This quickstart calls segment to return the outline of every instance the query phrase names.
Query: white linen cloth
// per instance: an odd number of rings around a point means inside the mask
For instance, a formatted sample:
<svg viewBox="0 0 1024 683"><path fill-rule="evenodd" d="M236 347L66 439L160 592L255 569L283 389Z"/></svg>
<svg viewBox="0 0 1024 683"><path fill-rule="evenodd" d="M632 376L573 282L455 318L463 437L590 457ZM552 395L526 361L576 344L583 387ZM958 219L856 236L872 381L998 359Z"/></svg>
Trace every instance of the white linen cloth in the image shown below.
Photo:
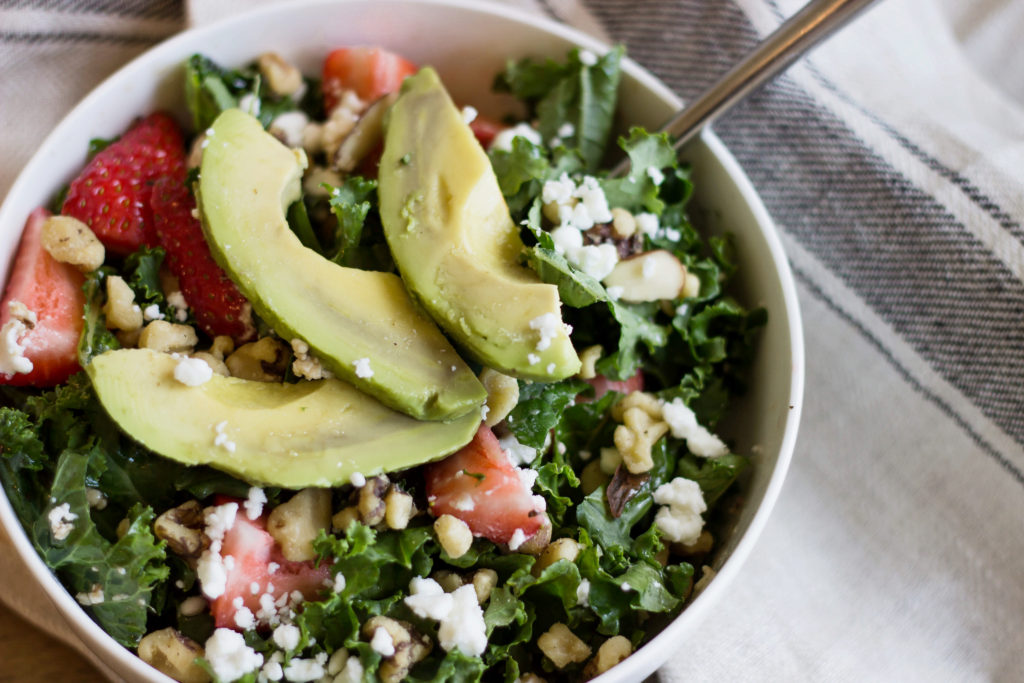
<svg viewBox="0 0 1024 683"><path fill-rule="evenodd" d="M658 674L666 681L1024 681L1024 227L1024 52L1020 48L1024 11L1016 0L882 0L852 25L717 123L715 128L746 170L780 228L798 283L805 326L808 368L802 427L789 477L770 522L728 597ZM189 21L201 23L255 2L195 0L185 6L172 0L7 0L0 10L0 197L45 134L100 78ZM626 44L632 56L689 99L802 4L797 0L520 0L516 3ZM28 580L6 561L0 597L55 636L75 642L44 603L21 590Z"/></svg>

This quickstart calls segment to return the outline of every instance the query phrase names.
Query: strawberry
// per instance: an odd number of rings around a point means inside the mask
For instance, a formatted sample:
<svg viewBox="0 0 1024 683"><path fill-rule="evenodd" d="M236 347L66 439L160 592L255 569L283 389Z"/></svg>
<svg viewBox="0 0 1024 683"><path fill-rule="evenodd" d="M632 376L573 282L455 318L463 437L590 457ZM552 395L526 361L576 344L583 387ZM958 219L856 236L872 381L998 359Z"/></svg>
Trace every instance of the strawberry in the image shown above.
<svg viewBox="0 0 1024 683"><path fill-rule="evenodd" d="M124 256L150 241L151 218L149 212L149 197L153 180L165 176L183 179L186 167L184 144L176 123L168 114L157 112L139 121L120 138L98 153L71 183L61 213L80 219L89 226L109 251Z"/></svg>
<svg viewBox="0 0 1024 683"><path fill-rule="evenodd" d="M471 129L478 141L484 149L488 148L494 139L506 126L495 120L478 114L469 124Z"/></svg>
<svg viewBox="0 0 1024 683"><path fill-rule="evenodd" d="M0 307L0 379L0 383L49 387L62 383L78 370L77 345L83 326L84 295L82 289L85 277L72 266L55 261L42 247L40 237L42 226L51 213L41 208L31 213L24 228L20 244ZM23 347L22 357L31 363L9 357L17 345ZM26 372L13 372L19 363Z"/></svg>
<svg viewBox="0 0 1024 683"><path fill-rule="evenodd" d="M211 336L228 335L238 342L249 341L255 332L249 303L225 272L214 260L204 236L200 222L193 214L196 204L192 194L181 179L165 176L154 181L150 201L155 241L165 249L167 266L179 280L182 293L192 309L199 327Z"/></svg>
<svg viewBox="0 0 1024 683"><path fill-rule="evenodd" d="M642 371L638 370L633 376L623 380L612 380L605 376L599 375L585 381L595 388L595 394L593 398L583 397L578 398L581 401L589 401L598 399L610 391L615 391L623 394L627 394L637 391L642 391L644 386L644 379Z"/></svg>
<svg viewBox="0 0 1024 683"><path fill-rule="evenodd" d="M261 610L261 596L268 593L276 600L284 602L281 598L296 591L302 594L304 600L317 599L325 589L331 573L329 564L317 566L312 562L295 562L285 559L278 544L266 530L266 515L250 521L240 506L233 525L224 535L220 552L222 557L231 557L224 593L211 601L210 608L218 627L242 630L235 618L238 612L237 599L256 616ZM252 589L254 584L259 584L256 593ZM287 601L292 605L296 602L293 598ZM272 593L267 587L272 584Z"/></svg>
<svg viewBox="0 0 1024 683"><path fill-rule="evenodd" d="M371 102L390 92L397 90L401 85L405 77L417 72L417 65L398 55L377 47L347 47L337 49L328 54L324 62L322 72L322 86L325 108L329 112L338 104L344 90L352 90L363 102Z"/></svg>
<svg viewBox="0 0 1024 683"><path fill-rule="evenodd" d="M426 493L431 514L438 516L449 514L465 521L475 536L483 536L496 543L508 544L521 529L520 539L525 540L534 535L546 522L543 498L531 494L532 481L523 474L529 470L521 470L515 467L489 427L482 424L471 442L454 454L442 460L425 466Z"/></svg>

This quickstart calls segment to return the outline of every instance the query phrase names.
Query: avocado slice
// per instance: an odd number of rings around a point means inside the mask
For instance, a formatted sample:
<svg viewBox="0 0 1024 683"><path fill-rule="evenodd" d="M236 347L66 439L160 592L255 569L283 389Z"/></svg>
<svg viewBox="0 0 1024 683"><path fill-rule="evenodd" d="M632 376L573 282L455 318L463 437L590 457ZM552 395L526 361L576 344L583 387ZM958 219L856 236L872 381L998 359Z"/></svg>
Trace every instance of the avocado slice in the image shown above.
<svg viewBox="0 0 1024 683"><path fill-rule="evenodd" d="M302 338L329 371L391 407L422 420L449 420L477 410L487 396L485 390L436 325L414 305L396 274L341 267L304 246L287 225L286 208L301 196L301 176L307 162L302 151L289 149L264 130L255 118L237 109L224 110L207 133L197 196L204 231L216 261L227 271L260 316L284 339Z"/></svg>
<svg viewBox="0 0 1024 683"><path fill-rule="evenodd" d="M543 283L535 273L518 262L524 247L488 158L441 83L437 73L429 67L406 79L399 97L387 116L384 149L379 172L380 211L386 239L407 287L440 326L479 362L508 374L532 380L551 381L574 375L581 365L562 320L557 286Z"/></svg>
<svg viewBox="0 0 1024 683"><path fill-rule="evenodd" d="M451 422L420 421L390 409L339 379L281 383L265 383L215 375L201 386L186 386L173 377L179 359L148 349L110 350L93 358L86 368L102 406L125 432L154 452L187 465L210 465L253 483L295 488L346 484L355 472L369 475L408 468L449 454L469 442L479 426L481 416L475 411Z"/></svg>

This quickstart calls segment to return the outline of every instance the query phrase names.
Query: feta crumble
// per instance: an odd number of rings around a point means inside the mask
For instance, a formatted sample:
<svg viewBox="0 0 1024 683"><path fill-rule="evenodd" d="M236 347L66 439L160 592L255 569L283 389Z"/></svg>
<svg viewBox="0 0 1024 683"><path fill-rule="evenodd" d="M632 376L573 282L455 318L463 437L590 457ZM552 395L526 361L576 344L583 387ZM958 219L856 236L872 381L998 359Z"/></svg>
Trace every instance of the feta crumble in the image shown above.
<svg viewBox="0 0 1024 683"><path fill-rule="evenodd" d="M356 376L360 378L368 378L372 377L374 373L370 366L370 360L367 356L356 360L353 364L355 369Z"/></svg>
<svg viewBox="0 0 1024 683"><path fill-rule="evenodd" d="M658 167L651 166L646 169L646 173L655 185L660 185L664 182L665 178L664 174Z"/></svg>
<svg viewBox="0 0 1024 683"><path fill-rule="evenodd" d="M528 363L531 365L535 365L540 362L540 357L536 354L532 353L528 353L527 356Z"/></svg>
<svg viewBox="0 0 1024 683"><path fill-rule="evenodd" d="M534 448L520 443L513 432L509 432L508 434L499 438L499 445L514 465L522 465L531 463L536 457L538 451Z"/></svg>
<svg viewBox="0 0 1024 683"><path fill-rule="evenodd" d="M230 440L226 433L227 423L226 421L222 421L215 426L215 430L216 434L214 440L214 446L219 446L232 453L236 451L236 445L234 441Z"/></svg>
<svg viewBox="0 0 1024 683"><path fill-rule="evenodd" d="M315 659L292 659L284 669L283 673L286 680L295 683L306 683L312 681L316 681L324 677L325 673L323 664Z"/></svg>
<svg viewBox="0 0 1024 683"><path fill-rule="evenodd" d="M199 358L184 357L179 360L174 369L174 377L178 382L187 386L195 387L204 384L210 380L213 375L213 371L209 364L205 361Z"/></svg>
<svg viewBox="0 0 1024 683"><path fill-rule="evenodd" d="M536 317L528 322L531 330L535 330L539 332L539 340L536 345L536 350L541 351L545 350L550 347L552 341L558 334L562 327L561 320L552 313L548 312Z"/></svg>
<svg viewBox="0 0 1024 683"><path fill-rule="evenodd" d="M52 536L57 541L62 541L67 538L74 528L74 521L78 519L78 515L70 511L70 504L66 502L52 508L47 515L47 517Z"/></svg>
<svg viewBox="0 0 1024 683"><path fill-rule="evenodd" d="M358 656L353 655L348 657L346 664L339 674L334 679L332 683L361 683L364 675L364 669Z"/></svg>
<svg viewBox="0 0 1024 683"><path fill-rule="evenodd" d="M669 482L658 487L653 494L654 501L662 506L655 515L655 523L667 539L690 546L698 540L703 527L702 513L706 511L706 506L701 489L696 482L682 477L677 477Z"/></svg>
<svg viewBox="0 0 1024 683"><path fill-rule="evenodd" d="M159 306L156 304L149 304L143 311L143 318L148 321L157 320L165 320L165 315L160 310Z"/></svg>
<svg viewBox="0 0 1024 683"><path fill-rule="evenodd" d="M468 125L472 123L476 119L478 115L478 110L471 106L467 105L462 108L461 112L461 116L464 123Z"/></svg>
<svg viewBox="0 0 1024 683"><path fill-rule="evenodd" d="M598 58L592 51L583 49L579 53L579 59L582 64L586 66L593 66L597 64Z"/></svg>
<svg viewBox="0 0 1024 683"><path fill-rule="evenodd" d="M392 637L384 627L380 626L375 629L370 642L370 647L383 657L389 657L395 654L395 645Z"/></svg>
<svg viewBox="0 0 1024 683"><path fill-rule="evenodd" d="M695 413L677 397L672 403L666 403L662 408L662 414L663 418L670 428L673 437L686 440L688 449L695 455L700 457L713 458L720 457L728 454L729 450L724 442L704 427L698 424Z"/></svg>
<svg viewBox="0 0 1024 683"><path fill-rule="evenodd" d="M579 584L576 591L577 605L584 607L588 607L589 605L590 583L588 579L582 579Z"/></svg>
<svg viewBox="0 0 1024 683"><path fill-rule="evenodd" d="M636 221L637 229L642 233L649 236L655 236L659 227L659 221L657 215L650 213L639 213L634 216Z"/></svg>
<svg viewBox="0 0 1024 683"><path fill-rule="evenodd" d="M508 543L509 550L514 551L518 550L527 539L525 534L522 529L518 528L514 530L514 531Z"/></svg>
<svg viewBox="0 0 1024 683"><path fill-rule="evenodd" d="M366 483L366 479L364 475L359 472L354 472L350 477L350 481L351 485L357 488L363 487Z"/></svg>
<svg viewBox="0 0 1024 683"><path fill-rule="evenodd" d="M234 616L234 623L240 628L244 630L251 630L255 628L256 624L256 620L252 611L248 608L243 606L237 610Z"/></svg>
<svg viewBox="0 0 1024 683"><path fill-rule="evenodd" d="M521 137L535 145L542 145L542 139L539 133L527 123L520 123L515 126L503 130L496 135L491 143L490 148L505 151L511 151L513 142L516 137Z"/></svg>
<svg viewBox="0 0 1024 683"><path fill-rule="evenodd" d="M301 633L299 627L289 624L281 624L274 629L273 634L273 642L282 650L286 652L291 652L297 648L300 640Z"/></svg>
<svg viewBox="0 0 1024 683"><path fill-rule="evenodd" d="M257 520L262 514L263 508L267 501L267 497L265 491L259 487L254 486L249 488L247 498L243 503L247 518L250 520Z"/></svg>
<svg viewBox="0 0 1024 683"><path fill-rule="evenodd" d="M268 127L268 131L283 142L287 147L294 148L302 146L304 131L309 122L308 116L300 111L290 111L281 114L274 118Z"/></svg>
<svg viewBox="0 0 1024 683"><path fill-rule="evenodd" d="M24 356L26 348L22 342L25 336L35 325L37 316L22 303L13 299L9 304L9 310L12 316L0 329L0 373L8 375L21 374L26 374L32 371L34 367L32 361Z"/></svg>
<svg viewBox="0 0 1024 683"><path fill-rule="evenodd" d="M437 638L442 648L449 652L457 648L462 654L470 656L479 656L485 651L487 644L486 628L481 607L478 601L475 589L471 583L461 586L452 593L452 608L448 615L441 620Z"/></svg>
<svg viewBox="0 0 1024 683"><path fill-rule="evenodd" d="M175 319L179 322L185 322L188 317L188 305L181 291L173 291L167 295L167 300L168 304L175 308Z"/></svg>
<svg viewBox="0 0 1024 683"><path fill-rule="evenodd" d="M262 655L246 645L243 636L234 630L218 627L205 643L205 657L217 678L227 681L235 680L249 673L262 666L264 659Z"/></svg>
<svg viewBox="0 0 1024 683"><path fill-rule="evenodd" d="M410 583L409 596L404 598L404 602L414 614L422 618L440 621L449 615L453 606L453 599L452 595L445 593L442 587L435 580L430 578L414 577Z"/></svg>

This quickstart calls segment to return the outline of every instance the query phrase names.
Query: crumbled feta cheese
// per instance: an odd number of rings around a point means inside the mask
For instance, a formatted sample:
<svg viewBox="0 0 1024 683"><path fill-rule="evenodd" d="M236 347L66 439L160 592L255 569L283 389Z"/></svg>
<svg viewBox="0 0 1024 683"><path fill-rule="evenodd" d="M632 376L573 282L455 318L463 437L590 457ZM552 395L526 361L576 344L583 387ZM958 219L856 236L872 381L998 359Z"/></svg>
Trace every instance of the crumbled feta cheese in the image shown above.
<svg viewBox="0 0 1024 683"><path fill-rule="evenodd" d="M227 427L227 421L222 421L215 426L216 435L214 441L214 445L222 447L229 452L233 452L236 450L236 446L235 442L231 441L225 431Z"/></svg>
<svg viewBox="0 0 1024 683"><path fill-rule="evenodd" d="M671 241L676 242L680 241L682 235L680 231L676 229L672 228L663 228L662 233L666 239Z"/></svg>
<svg viewBox="0 0 1024 683"><path fill-rule="evenodd" d="M477 118L478 114L478 109L468 105L463 107L461 111L461 115L463 122L469 125Z"/></svg>
<svg viewBox="0 0 1024 683"><path fill-rule="evenodd" d="M606 196L597 179L592 176L584 176L573 193L580 200L574 208L573 218L575 226L583 230L589 229L595 224L609 222L612 218Z"/></svg>
<svg viewBox="0 0 1024 683"><path fill-rule="evenodd" d="M355 368L355 373L358 378L368 378L372 377L374 373L370 366L370 360L367 356L356 360L353 364Z"/></svg>
<svg viewBox="0 0 1024 683"><path fill-rule="evenodd" d="M226 534L234 525L239 506L237 502L229 502L221 505L209 507L204 510L205 533L211 539L211 547L219 552L221 542ZM222 422L218 424L218 429L226 423Z"/></svg>
<svg viewBox="0 0 1024 683"><path fill-rule="evenodd" d="M514 465L522 465L531 463L536 457L537 453L535 448L520 443L514 433L509 433L499 438L499 445L509 458Z"/></svg>
<svg viewBox="0 0 1024 683"><path fill-rule="evenodd" d="M540 357L536 354L532 353L528 353L527 356L528 363L531 365L535 365L540 362Z"/></svg>
<svg viewBox="0 0 1024 683"><path fill-rule="evenodd" d="M302 146L304 131L309 122L308 116L300 111L290 111L279 115L272 120L268 128L270 133L281 140L287 147L294 148Z"/></svg>
<svg viewBox="0 0 1024 683"><path fill-rule="evenodd" d="M511 151L514 138L521 137L535 145L542 145L542 139L539 133L527 123L520 123L515 126L500 131L494 138L491 143L490 148L505 151Z"/></svg>
<svg viewBox="0 0 1024 683"><path fill-rule="evenodd" d="M300 629L296 626L289 624L282 624L273 630L273 640L275 644L285 652L290 652L296 649L299 644L301 633Z"/></svg>
<svg viewBox="0 0 1024 683"><path fill-rule="evenodd" d="M527 539L525 534L522 529L518 528L514 530L514 531L508 543L509 550L514 551L518 550Z"/></svg>
<svg viewBox="0 0 1024 683"><path fill-rule="evenodd" d="M157 320L165 320L165 315L160 310L159 306L156 304L149 304L143 311L143 318L148 321Z"/></svg>
<svg viewBox="0 0 1024 683"><path fill-rule="evenodd" d="M244 630L252 630L256 625L256 620L254 614L249 608L243 606L237 610L234 616L234 623L240 628Z"/></svg>
<svg viewBox="0 0 1024 683"><path fill-rule="evenodd" d="M441 620L438 632L438 639L441 646L446 652L458 648L462 654L470 656L479 656L485 651L487 644L486 629L482 610L477 598L476 591L472 584L466 584L455 590L451 595L453 601L451 610L447 616Z"/></svg>
<svg viewBox="0 0 1024 683"><path fill-rule="evenodd" d="M690 545L696 542L700 535L703 525L702 513L706 511L706 506L701 489L696 482L682 477L677 477L669 482L658 487L653 494L654 501L662 506L655 515L655 522L666 538L675 542Z"/></svg>
<svg viewBox="0 0 1024 683"><path fill-rule="evenodd" d="M655 185L660 185L664 182L665 178L664 174L658 167L651 166L646 169L646 173Z"/></svg>
<svg viewBox="0 0 1024 683"><path fill-rule="evenodd" d="M231 681L241 677L261 667L264 660L263 655L256 652L245 644L243 636L234 630L218 627L205 643L205 657L217 678L226 681Z"/></svg>
<svg viewBox="0 0 1024 683"><path fill-rule="evenodd" d="M556 368L556 364L554 362L547 364L549 365L545 368L548 374L552 374L554 373Z"/></svg>
<svg viewBox="0 0 1024 683"><path fill-rule="evenodd" d="M573 254L578 250L583 247L583 236L580 230L571 225L562 225L549 232L556 252L563 255Z"/></svg>
<svg viewBox="0 0 1024 683"><path fill-rule="evenodd" d="M640 232L649 236L655 236L659 227L659 221L657 215L650 213L639 213L634 215L637 227Z"/></svg>
<svg viewBox="0 0 1024 683"><path fill-rule="evenodd" d="M548 204L553 203L560 206L571 204L576 186L568 174L563 172L559 179L546 181L542 188L542 199L543 203Z"/></svg>
<svg viewBox="0 0 1024 683"><path fill-rule="evenodd" d="M440 621L448 616L453 606L453 599L452 595L445 593L442 587L435 580L430 578L414 577L410 583L409 595L404 599L404 603L419 617Z"/></svg>
<svg viewBox="0 0 1024 683"><path fill-rule="evenodd" d="M629 592L633 590L632 586L628 583L628 582L624 581L620 584L620 589L624 592Z"/></svg>
<svg viewBox="0 0 1024 683"><path fill-rule="evenodd" d="M264 678L268 681L278 681L282 679L284 674L282 669L281 662L272 660L267 662L260 671L260 678Z"/></svg>
<svg viewBox="0 0 1024 683"><path fill-rule="evenodd" d="M363 487L366 483L366 479L364 475L358 472L354 472L350 477L350 481L351 485L357 488Z"/></svg>
<svg viewBox="0 0 1024 683"><path fill-rule="evenodd" d="M314 659L292 659L283 672L285 680L295 683L305 683L318 680L324 677L325 673L323 664Z"/></svg>
<svg viewBox="0 0 1024 683"><path fill-rule="evenodd" d="M222 558L219 553L206 549L199 558L196 569L196 575L203 593L208 599L214 599L223 595L226 588L227 572Z"/></svg>
<svg viewBox="0 0 1024 683"><path fill-rule="evenodd" d="M364 675L364 669L358 656L353 655L349 657L343 669L334 679L332 683L361 683Z"/></svg>
<svg viewBox="0 0 1024 683"><path fill-rule="evenodd" d="M37 321L37 315L18 300L12 300L9 304L10 318L0 329L0 373L8 375L21 374L26 374L32 371L34 367L32 361L24 356L26 348L22 343L24 336L33 328Z"/></svg>
<svg viewBox="0 0 1024 683"><path fill-rule="evenodd" d="M395 645L392 637L384 627L380 626L375 629L370 642L370 647L383 657L389 657L395 654Z"/></svg>
<svg viewBox="0 0 1024 683"><path fill-rule="evenodd" d="M579 59L582 64L586 66L593 66L597 64L598 58L592 51L584 49L579 51Z"/></svg>
<svg viewBox="0 0 1024 683"><path fill-rule="evenodd" d="M74 521L78 519L78 515L70 511L70 504L65 502L52 508L49 512L47 516L52 536L57 541L62 541L66 539L74 528Z"/></svg>
<svg viewBox="0 0 1024 683"><path fill-rule="evenodd" d="M243 504L246 512L246 517L250 520L256 520L262 515L263 507L267 501L267 497L265 491L259 487L254 486L249 488L248 492L248 496L246 500Z"/></svg>
<svg viewBox="0 0 1024 683"><path fill-rule="evenodd" d="M258 581L254 581L250 583L250 592L252 595L256 595L260 593L262 589Z"/></svg>
<svg viewBox="0 0 1024 683"><path fill-rule="evenodd" d="M572 255L567 255L570 262L595 279L600 281L609 275L619 261L618 252L614 244L608 243L583 246Z"/></svg>
<svg viewBox="0 0 1024 683"><path fill-rule="evenodd" d="M92 487L86 487L86 499L90 507L98 510L102 510L106 508L108 503L108 499L99 489Z"/></svg>
<svg viewBox="0 0 1024 683"><path fill-rule="evenodd" d="M590 582L586 579L582 579L579 584L576 591L577 604L580 606L585 607L589 606Z"/></svg>
<svg viewBox="0 0 1024 683"><path fill-rule="evenodd" d="M663 418L670 428L673 437L686 440L688 449L696 456L709 458L721 457L729 453L729 449L719 438L697 422L696 414L678 398L673 401L665 404L662 409Z"/></svg>
<svg viewBox="0 0 1024 683"><path fill-rule="evenodd" d="M485 404L481 406L481 420L485 422L490 411L490 406Z"/></svg>
<svg viewBox="0 0 1024 683"><path fill-rule="evenodd" d="M342 573L338 572L334 576L332 583L332 590L336 593L340 593L345 589L346 585L346 578Z"/></svg>
<svg viewBox="0 0 1024 683"><path fill-rule="evenodd" d="M540 338L536 345L536 350L541 351L545 350L550 347L552 339L554 339L562 329L561 320L556 316L549 312L536 317L528 322L530 329L538 331Z"/></svg>
<svg viewBox="0 0 1024 683"><path fill-rule="evenodd" d="M75 595L75 599L83 606L91 606L103 603L105 599L103 588L100 584L93 584L89 593L80 592Z"/></svg>
<svg viewBox="0 0 1024 683"><path fill-rule="evenodd" d="M574 135L575 131L574 125L570 121L562 124L559 128L556 133L559 138L568 138Z"/></svg>
<svg viewBox="0 0 1024 683"><path fill-rule="evenodd" d="M179 360L175 367L173 375L177 381L188 386L196 387L206 383L213 377L213 371L209 364L205 361L199 358L184 357Z"/></svg>
<svg viewBox="0 0 1024 683"><path fill-rule="evenodd" d="M175 317L178 322L184 322L188 316L188 305L183 295L180 291L172 291L167 296L167 300L168 304L175 308Z"/></svg>

